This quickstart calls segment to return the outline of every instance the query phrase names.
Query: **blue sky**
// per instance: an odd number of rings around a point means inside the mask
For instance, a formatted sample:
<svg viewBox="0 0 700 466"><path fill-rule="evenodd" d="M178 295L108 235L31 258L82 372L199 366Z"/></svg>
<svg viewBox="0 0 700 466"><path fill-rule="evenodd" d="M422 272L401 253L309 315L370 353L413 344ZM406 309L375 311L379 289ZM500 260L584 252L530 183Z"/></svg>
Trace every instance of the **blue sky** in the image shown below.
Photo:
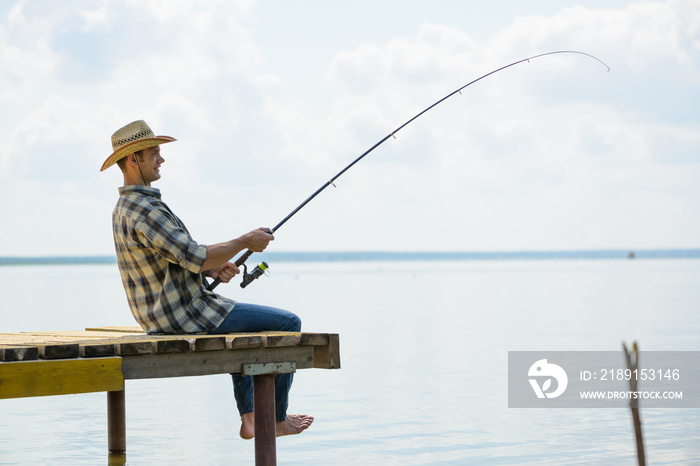
<svg viewBox="0 0 700 466"><path fill-rule="evenodd" d="M156 133L177 137L178 142L163 146L163 178L155 185L200 243L225 241L258 226L272 226L344 166L423 108L478 76L515 60L553 50L577 50L596 55L613 69L608 73L601 64L582 56L551 55L504 71L465 90L411 124L357 165L283 227L272 247L280 251L305 250L481 251L514 250L700 248L700 30L700 5L697 1L476 2L446 1L427 2L217 1L5 1L0 6L0 210L2 217L0 255L83 255L112 253L111 214L122 179L117 167L101 174L98 167L111 152L111 132L134 120L145 119Z"/></svg>

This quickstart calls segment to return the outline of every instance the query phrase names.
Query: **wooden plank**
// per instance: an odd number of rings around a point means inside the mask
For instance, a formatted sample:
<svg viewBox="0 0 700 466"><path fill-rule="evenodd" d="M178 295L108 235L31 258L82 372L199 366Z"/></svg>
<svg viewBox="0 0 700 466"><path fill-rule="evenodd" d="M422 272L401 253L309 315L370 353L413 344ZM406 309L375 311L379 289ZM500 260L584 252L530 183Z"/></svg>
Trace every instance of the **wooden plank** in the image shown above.
<svg viewBox="0 0 700 466"><path fill-rule="evenodd" d="M301 333L299 340L299 345L321 346L325 346L329 345L329 334L319 333Z"/></svg>
<svg viewBox="0 0 700 466"><path fill-rule="evenodd" d="M123 336L127 336L136 335L133 333L128 333L124 332L120 333L116 332L92 331L72 330L70 331L40 331L22 332L18 335L23 335L39 337L56 337L64 339L79 339L88 340L93 339L116 338Z"/></svg>
<svg viewBox="0 0 700 466"><path fill-rule="evenodd" d="M207 337L198 337L194 339L194 343L192 347L193 351L206 351L221 350L226 349L226 338L223 336L209 336Z"/></svg>
<svg viewBox="0 0 700 466"><path fill-rule="evenodd" d="M263 346L271 348L291 346L298 346L300 339L300 333L296 333L288 332L278 334L270 332L263 335Z"/></svg>
<svg viewBox="0 0 700 466"><path fill-rule="evenodd" d="M257 348L262 347L263 343L263 338L259 335L238 335L232 336L229 333L226 337L226 345L228 349L238 350L239 349L246 349Z"/></svg>
<svg viewBox="0 0 700 466"><path fill-rule="evenodd" d="M339 334L329 334L329 344L326 346L313 346L314 354L314 368L333 369L340 369L340 359Z"/></svg>
<svg viewBox="0 0 700 466"><path fill-rule="evenodd" d="M176 336L170 335L168 336L150 336L126 337L116 340L115 346L117 355L125 356L139 354L146 354L156 352L164 353L168 352L201 351L221 350L226 348L230 348L226 335L197 335L193 337L189 335ZM258 346L260 346L261 339L258 336Z"/></svg>
<svg viewBox="0 0 700 466"><path fill-rule="evenodd" d="M124 381L121 369L122 358L114 357L110 358L24 361L14 362L0 362L0 399L39 396L57 395L120 390L124 389Z"/></svg>
<svg viewBox="0 0 700 466"><path fill-rule="evenodd" d="M39 352L39 348L35 346L15 346L17 347L4 348L0 346L0 361L17 361L34 360L38 359Z"/></svg>
<svg viewBox="0 0 700 466"><path fill-rule="evenodd" d="M0 345L4 346L19 345L31 346L37 344L66 343L74 343L77 339L73 337L60 336L56 335L43 335L21 334L0 334Z"/></svg>
<svg viewBox="0 0 700 466"><path fill-rule="evenodd" d="M241 373L243 364L257 364L287 362L295 362L298 369L314 367L314 347L308 346L295 346L293 347L242 349L233 351L228 350L182 353L154 353L123 358L122 369L125 379L137 379L192 376L233 373Z"/></svg>
<svg viewBox="0 0 700 466"><path fill-rule="evenodd" d="M40 348L38 355L42 358L49 359L79 357L103 357L116 355L115 342L119 340L101 338L94 335L89 335L77 334L70 334L66 332L59 334L52 334L48 332L44 334L22 334L4 335L0 337L0 355L3 348L10 348L20 346L35 346ZM118 336L112 332L111 337ZM75 344L79 346L76 353ZM5 350L6 354L11 353Z"/></svg>
<svg viewBox="0 0 700 466"><path fill-rule="evenodd" d="M39 357L42 359L61 359L78 358L80 349L78 344L51 344L47 345L39 345Z"/></svg>
<svg viewBox="0 0 700 466"><path fill-rule="evenodd" d="M117 354L115 344L106 343L106 344L97 343L95 344L83 344L79 345L79 356L88 358L101 357L116 356Z"/></svg>
<svg viewBox="0 0 700 466"><path fill-rule="evenodd" d="M185 338L174 338L172 339L160 339L156 341L156 352L159 353L185 352L189 352L191 347L191 343L189 339Z"/></svg>
<svg viewBox="0 0 700 466"><path fill-rule="evenodd" d="M175 352L202 351L222 350L227 348L225 336L221 335L170 335L159 338L156 342L156 352L160 353Z"/></svg>
<svg viewBox="0 0 700 466"><path fill-rule="evenodd" d="M147 354L155 352L155 341L149 340L141 341L135 340L137 341L129 341L115 344L116 354L121 356L138 355L143 354Z"/></svg>
<svg viewBox="0 0 700 466"><path fill-rule="evenodd" d="M21 348L33 347L37 349L37 357L43 359L57 359L74 358L79 356L79 345L75 343L55 342L43 340L35 341L27 341L24 340L16 342L5 342L0 345L0 351L3 355L2 360L6 361L35 359L33 356L34 350L21 350ZM13 353L18 356L13 356Z"/></svg>
<svg viewBox="0 0 700 466"><path fill-rule="evenodd" d="M196 351L204 351L226 349L226 337L223 335L152 335L144 335L126 336L114 339L98 340L99 342L87 344L111 344L115 346L115 351L117 355L140 354L153 352Z"/></svg>

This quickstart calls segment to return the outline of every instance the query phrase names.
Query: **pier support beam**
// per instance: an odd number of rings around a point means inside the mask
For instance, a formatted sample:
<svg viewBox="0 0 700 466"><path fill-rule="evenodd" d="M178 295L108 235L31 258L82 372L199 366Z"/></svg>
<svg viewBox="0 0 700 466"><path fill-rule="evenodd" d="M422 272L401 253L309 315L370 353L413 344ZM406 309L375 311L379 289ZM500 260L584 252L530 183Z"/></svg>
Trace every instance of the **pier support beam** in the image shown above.
<svg viewBox="0 0 700 466"><path fill-rule="evenodd" d="M126 451L126 418L125 395L125 389L118 391L111 391L107 392L107 406L108 428L108 448L110 453L122 453Z"/></svg>
<svg viewBox="0 0 700 466"><path fill-rule="evenodd" d="M276 466L276 429L275 406L275 376L271 374L265 375L257 375L253 376L254 386L255 458L256 466Z"/></svg>
<svg viewBox="0 0 700 466"><path fill-rule="evenodd" d="M296 372L296 362L284 362L282 363L248 364L243 365L243 375L252 376L254 393L254 409L255 459L256 466L276 466L276 414L275 391L275 375Z"/></svg>

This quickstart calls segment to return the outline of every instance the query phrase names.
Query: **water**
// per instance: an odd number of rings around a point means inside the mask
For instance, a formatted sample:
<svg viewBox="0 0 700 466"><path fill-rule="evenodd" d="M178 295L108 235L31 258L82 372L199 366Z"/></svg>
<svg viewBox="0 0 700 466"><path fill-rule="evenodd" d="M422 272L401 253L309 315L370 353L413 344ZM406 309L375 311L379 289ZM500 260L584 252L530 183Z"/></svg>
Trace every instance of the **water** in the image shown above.
<svg viewBox="0 0 700 466"><path fill-rule="evenodd" d="M629 409L508 409L507 404L507 351L520 350L620 350L622 341L638 340L642 350L700 350L700 259L598 260L536 260L272 263L272 274L241 292L235 284L217 289L237 299L284 307L301 315L305 331L340 333L342 370L302 370L296 375L289 411L314 414L315 424L302 435L278 439L278 464L486 464L636 464L634 436ZM253 464L253 443L237 438L239 424L229 375L127 382L127 464ZM72 330L88 326L133 325L115 265L110 265L0 267L2 332L36 330ZM0 464L106 464L106 448L106 394L100 393L0 401ZM649 464L700 464L700 409L641 409Z"/></svg>

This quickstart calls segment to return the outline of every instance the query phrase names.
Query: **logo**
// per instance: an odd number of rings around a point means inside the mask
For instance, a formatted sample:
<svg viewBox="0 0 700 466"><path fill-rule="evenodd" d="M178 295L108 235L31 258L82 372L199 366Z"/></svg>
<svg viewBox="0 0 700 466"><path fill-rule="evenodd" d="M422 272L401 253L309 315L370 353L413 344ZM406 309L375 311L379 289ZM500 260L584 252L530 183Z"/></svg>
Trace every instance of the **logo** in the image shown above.
<svg viewBox="0 0 700 466"><path fill-rule="evenodd" d="M529 382L538 398L555 398L561 395L565 390L568 384L568 378L566 372L558 365L552 363L548 363L546 359L542 359L535 362L530 368L527 376L535 378L529 378ZM556 390L549 391L552 385L552 379L556 380ZM542 378L542 385L537 381Z"/></svg>

